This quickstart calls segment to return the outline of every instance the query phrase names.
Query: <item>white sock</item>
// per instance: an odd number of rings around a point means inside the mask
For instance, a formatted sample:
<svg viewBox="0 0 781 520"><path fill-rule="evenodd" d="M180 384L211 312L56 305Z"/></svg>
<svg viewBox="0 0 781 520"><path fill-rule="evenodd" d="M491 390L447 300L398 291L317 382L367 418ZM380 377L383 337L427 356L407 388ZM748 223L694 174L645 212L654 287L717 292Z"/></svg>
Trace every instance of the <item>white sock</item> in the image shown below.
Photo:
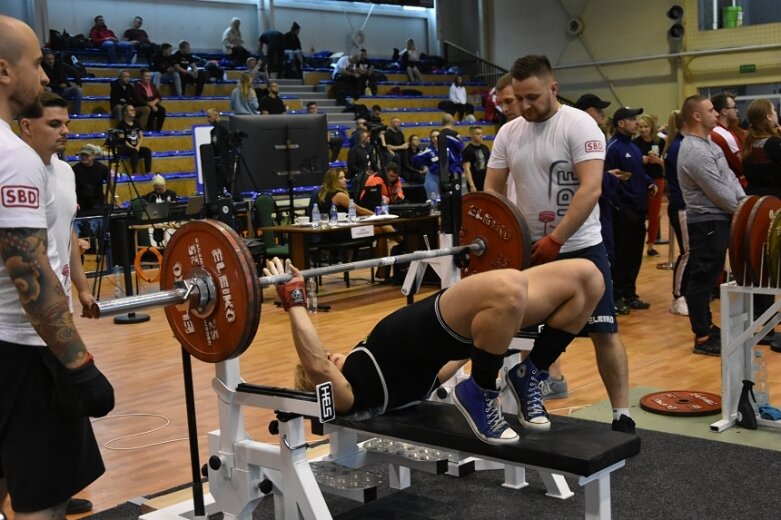
<svg viewBox="0 0 781 520"><path fill-rule="evenodd" d="M631 418L630 412L628 408L614 408L613 411L613 419L615 420L619 420L622 414L629 418Z"/></svg>

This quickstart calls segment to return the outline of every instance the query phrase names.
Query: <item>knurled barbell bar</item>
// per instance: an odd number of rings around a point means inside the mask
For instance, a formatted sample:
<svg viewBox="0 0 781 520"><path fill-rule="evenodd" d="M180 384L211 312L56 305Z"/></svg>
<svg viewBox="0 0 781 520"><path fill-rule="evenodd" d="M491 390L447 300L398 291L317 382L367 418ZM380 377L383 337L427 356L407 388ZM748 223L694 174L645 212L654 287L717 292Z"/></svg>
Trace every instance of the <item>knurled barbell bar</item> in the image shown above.
<svg viewBox="0 0 781 520"><path fill-rule="evenodd" d="M238 356L252 343L260 321L262 287L293 279L289 273L272 276L258 277L252 256L244 242L230 227L220 221L205 220L186 223L175 232L167 245L161 266L160 291L153 293L95 303L93 311L97 317L128 312L151 307L163 306L174 335L189 353L203 361L216 363ZM518 209L503 196L485 193L469 193L462 197L462 226L458 235L463 245L321 267L302 271L305 278L446 256L469 253L468 265L461 271L464 276L492 269L505 268L523 269L529 265L530 242L528 229Z"/></svg>

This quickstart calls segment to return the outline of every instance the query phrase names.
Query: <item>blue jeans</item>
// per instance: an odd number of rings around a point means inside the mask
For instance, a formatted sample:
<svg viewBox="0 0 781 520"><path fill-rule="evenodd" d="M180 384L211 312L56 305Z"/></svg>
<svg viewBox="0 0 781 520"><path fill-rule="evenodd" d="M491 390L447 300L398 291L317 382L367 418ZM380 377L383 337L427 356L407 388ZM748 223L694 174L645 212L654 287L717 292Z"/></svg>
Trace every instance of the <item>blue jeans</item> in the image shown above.
<svg viewBox="0 0 781 520"><path fill-rule="evenodd" d="M710 308L710 298L723 269L729 238L731 221L727 220L715 220L700 222L688 222L687 227L689 235L689 247L688 278L685 294L692 331L698 337L709 336L712 322L712 316Z"/></svg>
<svg viewBox="0 0 781 520"><path fill-rule="evenodd" d="M72 102L73 106L70 112L73 114L81 114L82 92L81 88L77 87L66 87L58 94L64 99Z"/></svg>
<svg viewBox="0 0 781 520"><path fill-rule="evenodd" d="M106 40L101 45L101 49L107 52L109 64L117 62L117 48L119 48L121 52L126 58L128 64L135 51L134 47L130 42L124 41L119 41L115 42L110 40Z"/></svg>

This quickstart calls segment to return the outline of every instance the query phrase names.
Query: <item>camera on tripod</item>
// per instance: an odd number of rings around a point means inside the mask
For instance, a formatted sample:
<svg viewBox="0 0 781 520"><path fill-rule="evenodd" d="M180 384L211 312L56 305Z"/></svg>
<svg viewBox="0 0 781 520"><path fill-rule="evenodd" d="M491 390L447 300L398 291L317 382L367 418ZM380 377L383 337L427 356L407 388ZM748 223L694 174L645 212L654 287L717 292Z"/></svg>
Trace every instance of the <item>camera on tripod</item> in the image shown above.
<svg viewBox="0 0 781 520"><path fill-rule="evenodd" d="M106 133L107 133L107 137L104 144L110 148L115 148L123 144L125 140L126 135L124 130L113 128L109 128Z"/></svg>
<svg viewBox="0 0 781 520"><path fill-rule="evenodd" d="M231 130L227 135L227 139L229 150L240 149L243 140L249 136L246 132L239 130Z"/></svg>

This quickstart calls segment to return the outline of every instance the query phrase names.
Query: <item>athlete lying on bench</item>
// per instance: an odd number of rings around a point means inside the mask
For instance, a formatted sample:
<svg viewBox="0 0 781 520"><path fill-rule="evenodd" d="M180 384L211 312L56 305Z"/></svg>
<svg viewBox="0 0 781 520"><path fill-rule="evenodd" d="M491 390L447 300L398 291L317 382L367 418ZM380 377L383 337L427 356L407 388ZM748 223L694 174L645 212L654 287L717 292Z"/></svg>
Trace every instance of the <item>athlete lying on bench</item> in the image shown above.
<svg viewBox="0 0 781 520"><path fill-rule="evenodd" d="M562 260L520 271L508 269L490 271L465 278L446 290L395 311L380 321L363 341L347 355L326 351L306 309L304 280L297 268L274 257L263 271L268 276L288 271L294 275L292 281L276 286L283 306L289 313L295 347L301 362L297 386L310 389L321 382L332 381L337 414L362 419L415 404L425 399L443 382L451 377L466 358L472 361L471 376L454 387L453 400L479 438L490 445L516 442L519 436L504 420L497 401L496 378L511 339L520 328L546 323L534 348L543 348L547 340L559 341L562 335L573 336L581 330L604 291L602 275L591 261L580 259ZM508 382L518 402L520 424L527 428L546 430L551 426L542 403L540 384L548 374L538 371L529 358L508 371Z"/></svg>

